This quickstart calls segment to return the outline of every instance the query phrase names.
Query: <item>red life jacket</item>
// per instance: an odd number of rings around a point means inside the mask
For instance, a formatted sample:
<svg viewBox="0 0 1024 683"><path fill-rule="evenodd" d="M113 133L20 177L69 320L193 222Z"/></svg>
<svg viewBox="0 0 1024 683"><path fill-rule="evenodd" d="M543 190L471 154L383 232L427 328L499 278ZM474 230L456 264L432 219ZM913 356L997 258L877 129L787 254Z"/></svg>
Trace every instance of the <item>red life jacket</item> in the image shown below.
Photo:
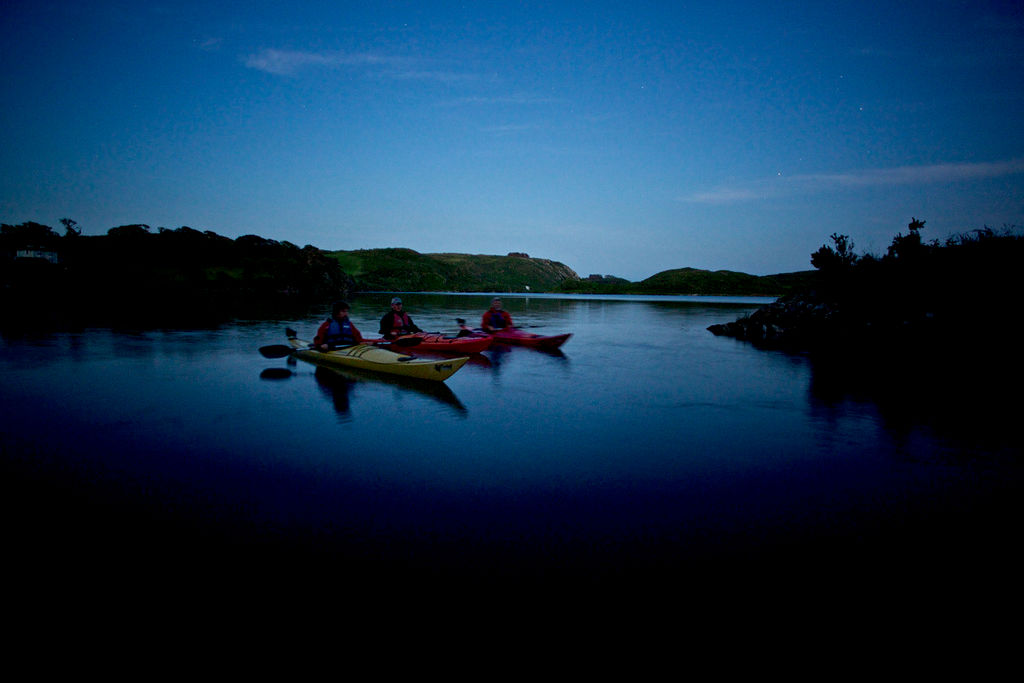
<svg viewBox="0 0 1024 683"><path fill-rule="evenodd" d="M403 311L401 312L392 312L393 317L392 331L400 331L404 328L407 328L411 325L407 314Z"/></svg>

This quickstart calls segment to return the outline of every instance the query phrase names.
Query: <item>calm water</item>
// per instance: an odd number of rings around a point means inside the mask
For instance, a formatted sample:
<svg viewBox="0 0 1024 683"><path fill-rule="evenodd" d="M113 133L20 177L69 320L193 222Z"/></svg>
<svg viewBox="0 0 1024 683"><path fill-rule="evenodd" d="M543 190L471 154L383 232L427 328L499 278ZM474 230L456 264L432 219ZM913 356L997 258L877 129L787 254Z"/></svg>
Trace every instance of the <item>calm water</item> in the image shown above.
<svg viewBox="0 0 1024 683"><path fill-rule="evenodd" d="M979 394L992 379L969 385L901 378L879 384L871 362L825 365L807 356L762 351L705 331L755 309L762 300L516 297L504 300L516 323L538 333L574 333L559 354L507 346L483 353L442 385L431 386L323 371L303 362L262 359L256 348L283 342L286 325L311 338L322 314L283 320L241 320L214 329L121 331L98 329L33 336L7 336L0 345L2 443L13 541L28 555L69 553L94 565L127 556L151 563L211 563L237 557L311 564L371 576L569 580L664 579L699 566L810 566L875 572L880 562L974 558L975 563L999 563L1019 509L1021 439L994 397ZM425 330L454 331L456 316L477 325L488 295L402 295L415 321ZM356 298L351 317L365 334L373 334L390 294Z"/></svg>

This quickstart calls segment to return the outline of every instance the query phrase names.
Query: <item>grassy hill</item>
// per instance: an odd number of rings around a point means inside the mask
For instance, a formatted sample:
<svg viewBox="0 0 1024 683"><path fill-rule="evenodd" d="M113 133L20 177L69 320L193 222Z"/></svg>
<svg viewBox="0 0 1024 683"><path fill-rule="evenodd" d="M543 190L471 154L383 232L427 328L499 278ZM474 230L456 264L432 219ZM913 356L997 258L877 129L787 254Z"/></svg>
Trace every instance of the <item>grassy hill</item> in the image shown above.
<svg viewBox="0 0 1024 683"><path fill-rule="evenodd" d="M515 254L505 256L458 254L454 253L424 254L403 248L326 252L335 259L343 271L354 278L357 288L362 291L466 291L541 292L554 291L562 281L580 279L577 274L562 263Z"/></svg>

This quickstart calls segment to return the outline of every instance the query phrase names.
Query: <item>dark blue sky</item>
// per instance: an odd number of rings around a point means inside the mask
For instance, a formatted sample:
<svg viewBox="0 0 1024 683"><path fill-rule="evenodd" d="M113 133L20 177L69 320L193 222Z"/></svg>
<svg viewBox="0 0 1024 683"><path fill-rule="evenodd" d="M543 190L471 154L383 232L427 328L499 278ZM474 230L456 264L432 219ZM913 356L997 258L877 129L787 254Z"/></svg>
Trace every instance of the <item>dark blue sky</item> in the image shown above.
<svg viewBox="0 0 1024 683"><path fill-rule="evenodd" d="M638 280L665 269L688 266L763 274L809 269L809 256L835 231L850 235L859 251L881 252L912 217L924 218L928 239L982 227L1024 226L1024 2L980 2L472 2L63 2L0 1L0 223L38 221L58 228L60 217L72 217L91 235L128 223L210 230L233 238L247 233L335 250L402 245L423 252L505 253L519 251L564 262L582 274L612 274Z"/></svg>

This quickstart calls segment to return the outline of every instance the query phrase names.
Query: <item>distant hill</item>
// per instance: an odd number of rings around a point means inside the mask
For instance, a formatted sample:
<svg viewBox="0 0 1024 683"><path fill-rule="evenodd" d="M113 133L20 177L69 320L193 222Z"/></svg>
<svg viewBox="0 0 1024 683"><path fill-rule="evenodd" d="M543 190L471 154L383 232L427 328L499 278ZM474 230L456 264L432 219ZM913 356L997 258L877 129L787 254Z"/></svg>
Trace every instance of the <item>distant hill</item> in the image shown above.
<svg viewBox="0 0 1024 683"><path fill-rule="evenodd" d="M692 268L679 268L660 272L640 282L631 282L608 276L577 281L564 281L558 291L580 293L677 295L736 296L780 296L807 285L814 276L814 270L766 276L758 276L725 270L711 271Z"/></svg>
<svg viewBox="0 0 1024 683"><path fill-rule="evenodd" d="M638 293L655 294L745 295L750 296L777 296L805 283L813 275L813 271L765 276L757 276L744 273L724 270L712 271L689 268L682 268L660 272L636 284L634 288Z"/></svg>
<svg viewBox="0 0 1024 683"><path fill-rule="evenodd" d="M578 274L566 265L546 259L532 258L525 254L514 253L505 256L491 255L474 255L451 253L423 254L406 248L383 248L348 251L325 252L336 260L343 271L354 279L359 291L460 291L545 292L554 291L562 282L580 279Z"/></svg>

